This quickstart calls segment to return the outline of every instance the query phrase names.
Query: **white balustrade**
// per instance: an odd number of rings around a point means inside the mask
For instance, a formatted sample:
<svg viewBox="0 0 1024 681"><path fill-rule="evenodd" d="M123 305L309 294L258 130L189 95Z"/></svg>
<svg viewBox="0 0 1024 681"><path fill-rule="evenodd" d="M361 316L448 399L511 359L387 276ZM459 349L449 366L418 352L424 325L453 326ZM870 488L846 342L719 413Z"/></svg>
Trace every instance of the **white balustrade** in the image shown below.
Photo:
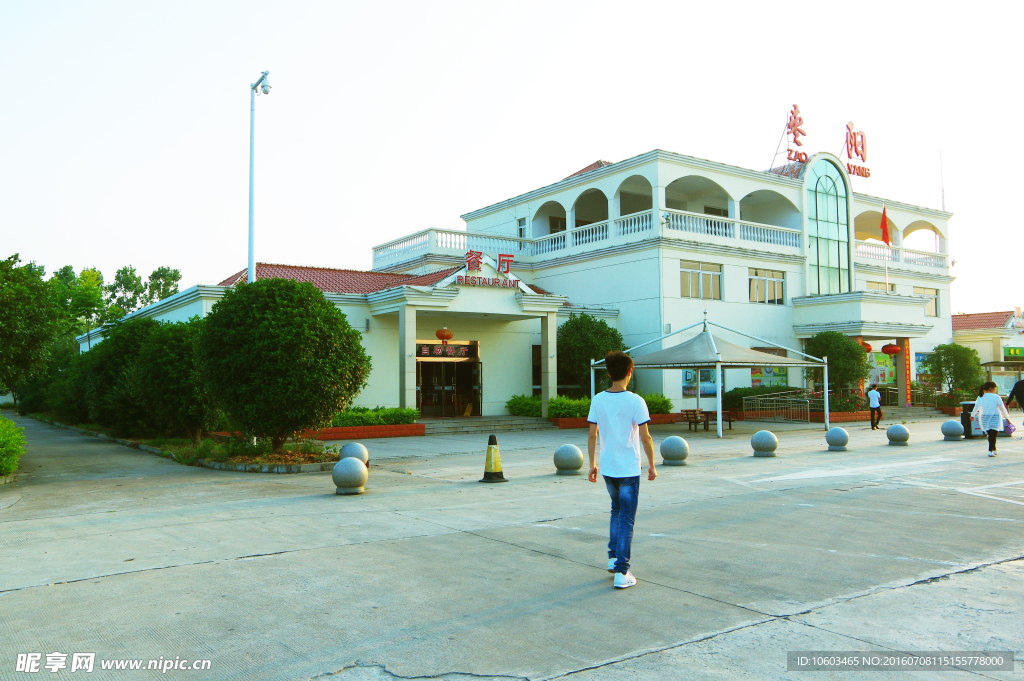
<svg viewBox="0 0 1024 681"><path fill-rule="evenodd" d="M740 240L798 248L802 247L802 234L799 230L795 230L773 226L749 223L740 223Z"/></svg>
<svg viewBox="0 0 1024 681"><path fill-rule="evenodd" d="M892 262L902 262L908 264L946 269L948 267L946 254L905 249L890 246L880 243L857 241L856 246L856 255L861 258L887 261Z"/></svg>
<svg viewBox="0 0 1024 681"><path fill-rule="evenodd" d="M629 235L651 230L653 225L652 214L650 211L628 215L615 220L616 235Z"/></svg>
<svg viewBox="0 0 1024 681"><path fill-rule="evenodd" d="M666 211L667 220L666 229L684 232L730 238L735 238L735 223L730 220L692 213L672 211Z"/></svg>
<svg viewBox="0 0 1024 681"><path fill-rule="evenodd" d="M579 246L594 243L605 240L609 238L609 222L601 222L599 223L594 223L579 227L571 231L572 246Z"/></svg>
<svg viewBox="0 0 1024 681"><path fill-rule="evenodd" d="M539 255L564 250L567 243L567 232L563 231L534 240L532 244L532 255Z"/></svg>
<svg viewBox="0 0 1024 681"><path fill-rule="evenodd" d="M373 252L374 268L384 263L406 260L418 253L426 250L429 239L428 231L422 231L404 238L380 246L374 247Z"/></svg>
<svg viewBox="0 0 1024 681"><path fill-rule="evenodd" d="M911 264L941 268L947 268L946 255L937 253L918 251L903 249L903 262Z"/></svg>

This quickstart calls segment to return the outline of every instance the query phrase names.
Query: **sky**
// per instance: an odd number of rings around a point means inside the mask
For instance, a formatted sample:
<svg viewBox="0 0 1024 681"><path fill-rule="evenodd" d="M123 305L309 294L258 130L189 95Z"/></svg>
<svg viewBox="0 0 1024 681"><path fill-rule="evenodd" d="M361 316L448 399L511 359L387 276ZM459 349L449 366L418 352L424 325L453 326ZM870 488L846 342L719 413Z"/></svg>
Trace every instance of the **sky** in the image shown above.
<svg viewBox="0 0 1024 681"><path fill-rule="evenodd" d="M848 120L867 134L871 179L855 178L853 190L933 208L950 210L953 312L1004 310L1023 305L1024 214L1009 210L1020 193L1019 27L1024 10L1017 2L971 6L960 3L795 3L571 2L227 2L39 2L0 0L0 258L15 252L54 271L64 265L101 268L109 282L118 267L133 264L144 276L163 264L182 270L182 287L219 281L247 266L249 84L269 69L272 92L256 99L255 210L258 261L369 270L373 246L428 227L465 228L459 215L558 180L598 159L618 161L658 148L758 170L769 167L790 107L798 103L805 121L805 150L841 152Z"/></svg>

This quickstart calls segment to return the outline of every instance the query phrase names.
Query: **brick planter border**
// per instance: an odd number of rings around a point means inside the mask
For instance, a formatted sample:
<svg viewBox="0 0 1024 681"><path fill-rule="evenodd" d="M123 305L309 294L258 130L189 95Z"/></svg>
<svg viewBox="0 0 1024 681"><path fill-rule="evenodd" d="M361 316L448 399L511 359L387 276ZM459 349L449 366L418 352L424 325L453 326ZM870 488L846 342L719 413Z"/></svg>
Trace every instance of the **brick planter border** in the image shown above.
<svg viewBox="0 0 1024 681"><path fill-rule="evenodd" d="M549 418L549 421L561 429L588 428L589 424L586 418ZM679 414L651 414L651 425L660 425L677 423Z"/></svg>
<svg viewBox="0 0 1024 681"><path fill-rule="evenodd" d="M420 436L425 436L425 424L415 423L414 424L332 427L317 431L308 431L301 434L305 438L314 439L322 441L331 440L362 439Z"/></svg>
<svg viewBox="0 0 1024 681"><path fill-rule="evenodd" d="M830 412L829 419L831 423L838 423L864 421L870 421L870 411L857 411L853 412ZM817 423L824 423L824 412L810 412L810 422Z"/></svg>

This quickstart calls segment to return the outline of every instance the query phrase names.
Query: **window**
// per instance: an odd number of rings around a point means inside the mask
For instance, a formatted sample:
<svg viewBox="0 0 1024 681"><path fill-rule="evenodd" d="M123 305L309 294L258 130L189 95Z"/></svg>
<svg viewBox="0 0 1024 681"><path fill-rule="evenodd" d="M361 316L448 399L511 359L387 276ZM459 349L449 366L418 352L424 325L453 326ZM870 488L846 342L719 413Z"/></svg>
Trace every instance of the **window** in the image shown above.
<svg viewBox="0 0 1024 681"><path fill-rule="evenodd" d="M526 218L521 218L517 220L518 236L521 240L522 239L526 238Z"/></svg>
<svg viewBox="0 0 1024 681"><path fill-rule="evenodd" d="M866 281L867 290L875 290L882 291L895 292L895 284L891 283L887 285L883 282Z"/></svg>
<svg viewBox="0 0 1024 681"><path fill-rule="evenodd" d="M705 206L703 210L704 214L714 216L728 218L728 210L709 206Z"/></svg>
<svg viewBox="0 0 1024 681"><path fill-rule="evenodd" d="M721 285L722 265L685 261L681 261L681 298L696 298L708 300L721 300Z"/></svg>
<svg viewBox="0 0 1024 681"><path fill-rule="evenodd" d="M565 231L566 229L566 218L550 216L549 219L549 233L553 234Z"/></svg>
<svg viewBox="0 0 1024 681"><path fill-rule="evenodd" d="M829 295L850 291L849 244L849 232L846 184L841 173L830 161L820 160L809 169L807 182L809 295Z"/></svg>
<svg viewBox="0 0 1024 681"><path fill-rule="evenodd" d="M749 302L781 305L785 305L785 295L784 291L785 281L785 272L772 270L749 268Z"/></svg>
<svg viewBox="0 0 1024 681"><path fill-rule="evenodd" d="M919 295L931 298L927 304L925 314L930 317L938 317L938 290L936 289L919 287L914 287L913 291L915 295Z"/></svg>

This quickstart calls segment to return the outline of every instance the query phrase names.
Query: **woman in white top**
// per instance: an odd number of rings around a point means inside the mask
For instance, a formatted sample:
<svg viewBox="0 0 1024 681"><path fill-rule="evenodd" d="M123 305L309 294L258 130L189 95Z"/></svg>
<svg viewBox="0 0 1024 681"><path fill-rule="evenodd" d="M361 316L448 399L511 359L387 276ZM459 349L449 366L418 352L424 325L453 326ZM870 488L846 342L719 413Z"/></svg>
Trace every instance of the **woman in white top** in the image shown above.
<svg viewBox="0 0 1024 681"><path fill-rule="evenodd" d="M990 381L983 384L980 391L980 395L976 402L972 412L971 418L978 423L982 430L986 431L988 436L989 456L993 457L997 455L996 442L997 433L1004 430L1004 420L1009 420L1009 414L1001 398L996 391L998 386L995 382Z"/></svg>

